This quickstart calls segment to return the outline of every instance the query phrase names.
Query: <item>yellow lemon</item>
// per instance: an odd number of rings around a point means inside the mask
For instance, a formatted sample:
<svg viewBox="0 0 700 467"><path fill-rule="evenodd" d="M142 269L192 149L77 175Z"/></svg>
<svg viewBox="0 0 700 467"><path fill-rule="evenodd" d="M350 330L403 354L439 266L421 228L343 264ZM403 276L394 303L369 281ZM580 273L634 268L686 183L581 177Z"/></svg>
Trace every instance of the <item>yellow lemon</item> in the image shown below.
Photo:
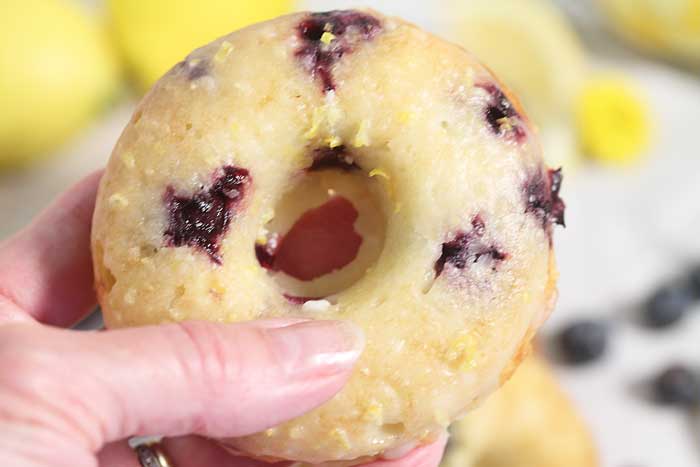
<svg viewBox="0 0 700 467"><path fill-rule="evenodd" d="M637 160L649 145L651 129L649 110L646 102L634 84L620 76L600 76L591 79L584 87L577 100L576 111L577 128L582 146L587 155L600 162L613 165L626 164Z"/></svg>
<svg viewBox="0 0 700 467"><path fill-rule="evenodd" d="M107 38L101 26L75 3L65 0L0 0L0 104L0 167L26 164L60 144L84 125L117 88L118 70Z"/></svg>
<svg viewBox="0 0 700 467"><path fill-rule="evenodd" d="M260 0L256 1L216 0L109 0L108 5L113 31L119 47L139 84L145 89L195 48L203 45L220 36L250 24L272 18L291 11L293 0Z"/></svg>
<svg viewBox="0 0 700 467"><path fill-rule="evenodd" d="M611 23L620 34L631 43L643 49L663 56L667 58L675 59L700 66L700 0L599 0L602 9L608 16Z"/></svg>
<svg viewBox="0 0 700 467"><path fill-rule="evenodd" d="M495 72L521 99L527 112L538 125L542 126L569 113L575 96L585 76L587 67L584 49L568 20L551 2L544 0L453 0L453 6L449 10L450 18L441 20L446 24L443 33L472 52Z"/></svg>

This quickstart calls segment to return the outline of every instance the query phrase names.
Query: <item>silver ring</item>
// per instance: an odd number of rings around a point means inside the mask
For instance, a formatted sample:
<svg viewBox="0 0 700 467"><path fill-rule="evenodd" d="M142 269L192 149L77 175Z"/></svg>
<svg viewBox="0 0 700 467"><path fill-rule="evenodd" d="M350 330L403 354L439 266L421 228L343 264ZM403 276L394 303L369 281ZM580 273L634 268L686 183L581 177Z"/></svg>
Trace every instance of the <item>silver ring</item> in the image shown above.
<svg viewBox="0 0 700 467"><path fill-rule="evenodd" d="M142 467L173 467L172 463L169 460L158 443L151 444L144 444L136 446L134 449L139 462Z"/></svg>

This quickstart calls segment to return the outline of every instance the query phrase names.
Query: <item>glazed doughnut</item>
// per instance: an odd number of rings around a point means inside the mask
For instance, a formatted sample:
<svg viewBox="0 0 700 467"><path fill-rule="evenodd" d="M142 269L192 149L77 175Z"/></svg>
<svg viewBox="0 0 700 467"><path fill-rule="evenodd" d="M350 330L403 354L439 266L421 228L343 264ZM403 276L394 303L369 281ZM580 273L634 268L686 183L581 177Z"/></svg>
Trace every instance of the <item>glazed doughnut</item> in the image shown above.
<svg viewBox="0 0 700 467"><path fill-rule="evenodd" d="M481 406L450 427L451 437L441 467L595 467L599 465L595 445L584 422L558 384L548 365L539 357L533 356L525 360L510 380Z"/></svg>
<svg viewBox="0 0 700 467"><path fill-rule="evenodd" d="M109 328L186 320L237 321L285 316L351 320L364 329L366 348L349 383L334 399L308 414L263 433L227 442L236 450L262 458L318 462L375 456L433 439L459 414L472 408L507 379L527 351L529 340L553 307L557 276L552 249L552 224L563 223L564 204L559 197L561 173L545 168L537 136L516 99L468 53L403 21L368 10L293 14L235 32L193 52L164 76L142 100L116 146L102 181L95 211L92 240L96 286Z"/></svg>

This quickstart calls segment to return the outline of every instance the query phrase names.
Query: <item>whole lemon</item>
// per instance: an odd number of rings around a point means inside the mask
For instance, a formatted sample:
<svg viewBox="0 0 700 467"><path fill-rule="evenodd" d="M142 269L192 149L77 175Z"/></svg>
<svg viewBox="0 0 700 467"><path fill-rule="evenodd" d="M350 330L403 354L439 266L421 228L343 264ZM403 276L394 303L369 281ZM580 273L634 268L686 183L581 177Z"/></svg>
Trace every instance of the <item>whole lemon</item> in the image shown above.
<svg viewBox="0 0 700 467"><path fill-rule="evenodd" d="M118 70L105 33L98 23L76 4L66 0L0 0L0 112L0 167L25 165L59 145L83 126L118 86Z"/></svg>
<svg viewBox="0 0 700 467"><path fill-rule="evenodd" d="M109 0L108 4L113 30L116 40L138 83L145 89L196 47L201 46L220 36L250 24L272 18L290 11L293 2L289 0L260 0L254 1L216 0Z"/></svg>
<svg viewBox="0 0 700 467"><path fill-rule="evenodd" d="M667 59L672 59L700 68L700 0L597 0L616 31L629 42L642 49Z"/></svg>

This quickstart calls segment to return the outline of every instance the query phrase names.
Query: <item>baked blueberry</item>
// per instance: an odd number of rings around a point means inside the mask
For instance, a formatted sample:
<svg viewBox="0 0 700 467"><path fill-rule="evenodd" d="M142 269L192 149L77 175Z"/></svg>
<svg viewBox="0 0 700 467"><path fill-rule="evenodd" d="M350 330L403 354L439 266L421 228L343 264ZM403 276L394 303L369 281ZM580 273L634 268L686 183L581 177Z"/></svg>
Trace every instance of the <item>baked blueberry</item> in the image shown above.
<svg viewBox="0 0 700 467"><path fill-rule="evenodd" d="M222 259L219 253L220 241L227 230L231 221L235 207L245 194L245 189L250 181L248 171L239 167L225 166L215 178L211 185L191 195L178 194L172 186L168 186L164 195L164 200L167 208L168 224L164 234L168 246L176 247L187 246L196 248L206 252L214 263L221 264Z"/></svg>
<svg viewBox="0 0 700 467"><path fill-rule="evenodd" d="M332 66L345 55L351 52L359 42L370 40L381 30L381 24L377 18L366 13L350 10L312 13L298 25L298 34L303 44L296 52L296 56L300 58L304 65L321 84L324 93L335 89L335 84L332 74Z"/></svg>

